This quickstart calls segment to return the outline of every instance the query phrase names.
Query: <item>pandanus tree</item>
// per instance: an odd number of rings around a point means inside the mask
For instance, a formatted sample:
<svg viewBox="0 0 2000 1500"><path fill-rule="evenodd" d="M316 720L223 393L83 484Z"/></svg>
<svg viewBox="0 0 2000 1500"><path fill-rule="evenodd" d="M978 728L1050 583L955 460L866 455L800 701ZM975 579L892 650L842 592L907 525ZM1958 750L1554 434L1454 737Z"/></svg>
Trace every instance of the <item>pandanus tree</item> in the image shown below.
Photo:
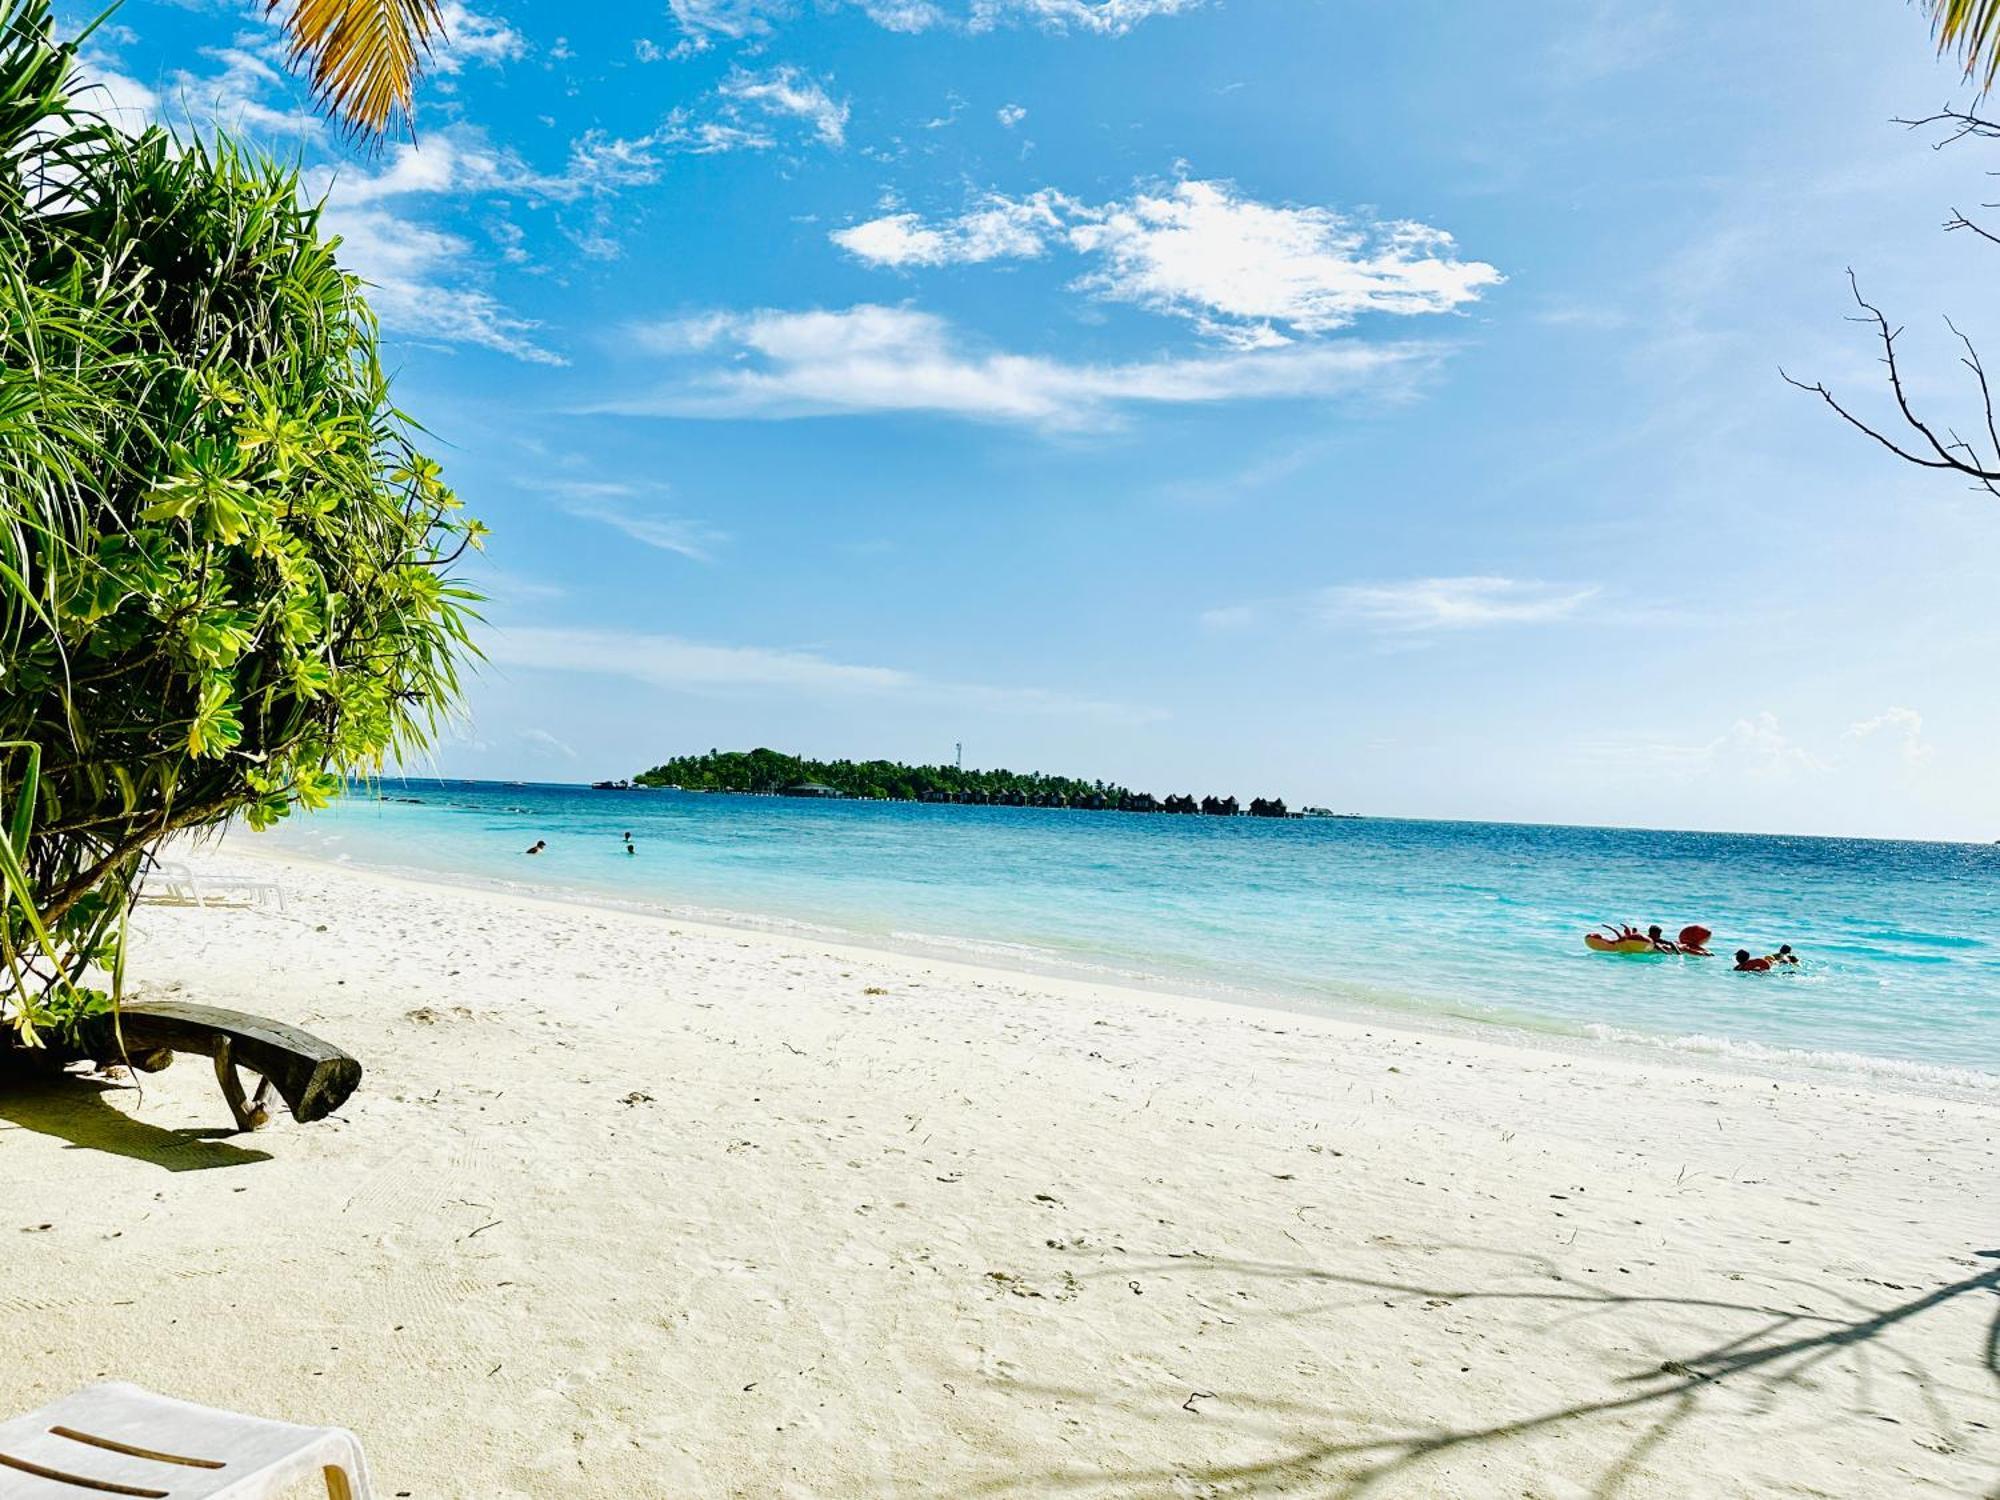
<svg viewBox="0 0 2000 1500"><path fill-rule="evenodd" d="M241 820L262 827L427 743L456 701L473 596L451 578L451 562L481 537L391 401L372 316L291 171L226 140L180 140L157 128L131 138L74 107L75 49L56 40L46 0L0 0L0 1039L31 1043L109 1005L121 971L123 923L146 863L164 839Z"/></svg>

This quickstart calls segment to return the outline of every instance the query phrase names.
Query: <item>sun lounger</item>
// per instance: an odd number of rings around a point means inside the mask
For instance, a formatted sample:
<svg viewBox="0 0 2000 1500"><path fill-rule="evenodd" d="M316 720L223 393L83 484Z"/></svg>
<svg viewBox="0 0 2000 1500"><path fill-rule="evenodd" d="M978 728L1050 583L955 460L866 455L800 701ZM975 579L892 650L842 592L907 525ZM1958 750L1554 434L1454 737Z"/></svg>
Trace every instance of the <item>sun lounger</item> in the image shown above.
<svg viewBox="0 0 2000 1500"><path fill-rule="evenodd" d="M322 1478L330 1500L369 1500L372 1494L359 1441L347 1430L299 1426L196 1405L157 1395L127 1382L91 1386L31 1413L0 1424L0 1500L92 1500L107 1495L169 1500L266 1500L313 1476Z"/></svg>
<svg viewBox="0 0 2000 1500"><path fill-rule="evenodd" d="M250 877L198 873L185 863L162 861L154 866L142 899L149 904L206 906L260 904L269 897L282 912L287 908L283 887L277 881Z"/></svg>
<svg viewBox="0 0 2000 1500"><path fill-rule="evenodd" d="M168 1067L175 1052L212 1057L219 1082L239 1129L253 1131L269 1121L268 1096L274 1087L296 1120L306 1124L322 1119L346 1101L362 1079L361 1064L344 1051L299 1028L248 1013L190 1003L163 1001L125 1003L115 1015L95 1018L83 1038L83 1054L99 1064L125 1063L144 1073ZM238 1067L260 1075L254 1094L246 1099Z"/></svg>

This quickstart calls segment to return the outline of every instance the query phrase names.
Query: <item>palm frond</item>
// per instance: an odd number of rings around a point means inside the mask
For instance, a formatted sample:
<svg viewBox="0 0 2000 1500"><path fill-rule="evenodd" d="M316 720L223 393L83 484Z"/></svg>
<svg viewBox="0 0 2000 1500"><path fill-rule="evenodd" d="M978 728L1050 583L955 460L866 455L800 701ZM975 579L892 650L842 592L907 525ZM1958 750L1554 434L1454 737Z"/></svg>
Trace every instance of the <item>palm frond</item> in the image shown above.
<svg viewBox="0 0 2000 1500"><path fill-rule="evenodd" d="M290 36L293 66L307 65L315 96L355 132L380 137L396 120L408 121L412 108L415 81L429 55L433 39L442 36L443 20L437 0L267 0L267 11L287 10L284 23Z"/></svg>
<svg viewBox="0 0 2000 1500"><path fill-rule="evenodd" d="M1982 94L1991 89L2000 71L2000 0L1924 0L1941 53L1952 52L1962 65L1967 80L1976 81Z"/></svg>

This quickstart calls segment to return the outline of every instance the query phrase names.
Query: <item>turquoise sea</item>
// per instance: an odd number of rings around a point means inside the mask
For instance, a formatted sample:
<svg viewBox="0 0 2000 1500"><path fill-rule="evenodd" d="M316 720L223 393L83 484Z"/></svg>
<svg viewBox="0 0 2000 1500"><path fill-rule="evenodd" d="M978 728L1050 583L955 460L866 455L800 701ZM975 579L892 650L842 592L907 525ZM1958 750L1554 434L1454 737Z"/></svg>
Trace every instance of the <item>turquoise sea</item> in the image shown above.
<svg viewBox="0 0 2000 1500"><path fill-rule="evenodd" d="M362 790L267 837L297 853L464 882L527 887L702 917L790 927L882 946L1346 1014L1390 1013L1448 1024L1487 1023L1979 1090L2000 1090L2000 846L1401 820L1258 820L837 801L455 781L399 780ZM1803 971L1759 976L1732 974L1727 959L1605 957L1584 950L1581 933L1603 920L1712 927L1718 955L1790 942L1807 956Z"/></svg>

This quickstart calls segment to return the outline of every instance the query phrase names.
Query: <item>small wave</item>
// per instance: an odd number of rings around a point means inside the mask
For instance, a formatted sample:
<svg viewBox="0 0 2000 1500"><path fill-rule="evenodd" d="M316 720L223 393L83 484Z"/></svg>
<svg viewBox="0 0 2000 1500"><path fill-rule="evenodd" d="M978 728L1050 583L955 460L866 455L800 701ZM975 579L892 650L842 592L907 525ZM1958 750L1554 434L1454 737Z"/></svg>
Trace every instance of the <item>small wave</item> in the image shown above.
<svg viewBox="0 0 2000 1500"><path fill-rule="evenodd" d="M1986 946L1985 940L1980 937L1938 933L1916 929L1885 928L1881 929L1859 929L1851 931L1848 936L1859 940L1951 949L1972 949Z"/></svg>
<svg viewBox="0 0 2000 1500"><path fill-rule="evenodd" d="M1847 1051L1783 1047L1701 1033L1661 1036L1595 1023L1584 1026L1584 1034L1595 1039L1693 1054L1710 1055L1755 1065L1803 1068L1818 1072L1833 1072L1870 1080L1899 1082L1927 1090L1941 1086L1985 1096L2000 1095L2000 1074L1975 1068L1871 1056Z"/></svg>

